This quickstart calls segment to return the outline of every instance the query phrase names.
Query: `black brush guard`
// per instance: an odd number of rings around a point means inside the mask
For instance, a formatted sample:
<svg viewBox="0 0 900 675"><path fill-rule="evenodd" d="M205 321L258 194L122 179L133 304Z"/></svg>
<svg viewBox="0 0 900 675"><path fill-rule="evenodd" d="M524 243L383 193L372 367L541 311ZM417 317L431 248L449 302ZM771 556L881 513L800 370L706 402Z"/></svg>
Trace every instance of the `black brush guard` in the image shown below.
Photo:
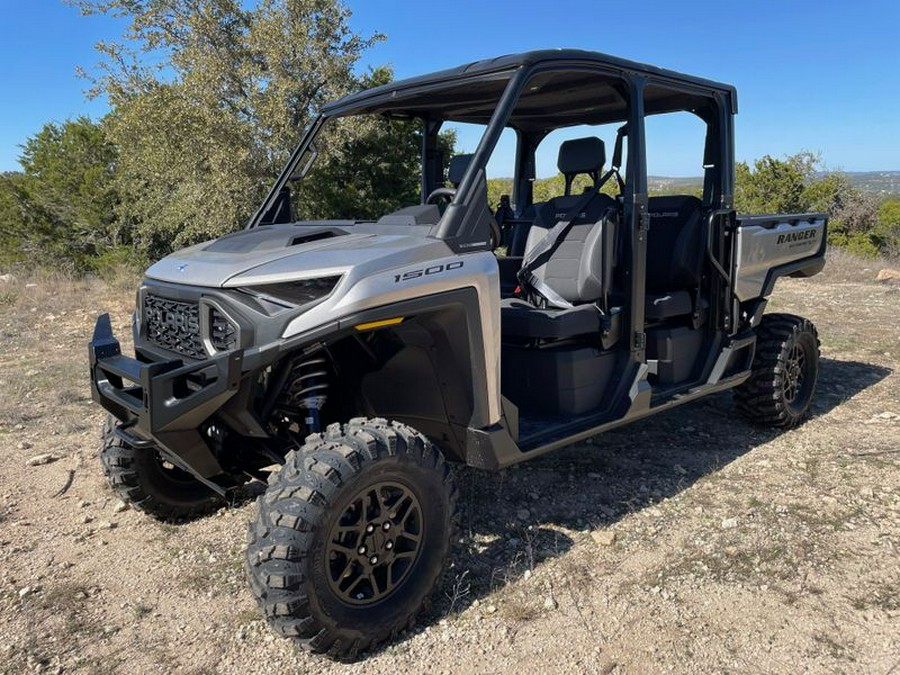
<svg viewBox="0 0 900 675"><path fill-rule="evenodd" d="M238 390L242 372L243 350L237 349L221 353L199 362L185 363L180 359L147 363L122 355L120 344L113 334L109 314L103 314L97 320L89 349L92 398L121 422L115 432L134 447L155 449L166 459L192 475L222 496L232 484L198 429L211 416Z"/></svg>

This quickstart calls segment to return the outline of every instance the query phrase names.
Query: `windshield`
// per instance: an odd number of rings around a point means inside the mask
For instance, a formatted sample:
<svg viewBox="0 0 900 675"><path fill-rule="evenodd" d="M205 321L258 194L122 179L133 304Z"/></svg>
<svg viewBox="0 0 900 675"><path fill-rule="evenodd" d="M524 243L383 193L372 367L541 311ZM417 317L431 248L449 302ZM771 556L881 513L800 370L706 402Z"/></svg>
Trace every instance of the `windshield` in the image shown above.
<svg viewBox="0 0 900 675"><path fill-rule="evenodd" d="M342 111L318 119L293 156L251 225L326 219L345 220L374 220L403 208L422 203L434 189L450 185L447 173L451 157L462 152L471 152L479 143L509 80L508 74L487 77L426 87L427 91L417 90L400 95L382 96L374 103L356 105L352 111ZM457 147L459 123L471 128L463 135L461 147Z"/></svg>
<svg viewBox="0 0 900 675"><path fill-rule="evenodd" d="M324 119L305 149L292 158L281 194L279 208L271 209L262 219L260 224L328 219L341 220L373 220L402 208L420 203L422 180L422 150L424 125L421 120L390 119L375 115L354 115L344 117ZM438 135L437 158L441 178L445 177L455 138L451 130Z"/></svg>

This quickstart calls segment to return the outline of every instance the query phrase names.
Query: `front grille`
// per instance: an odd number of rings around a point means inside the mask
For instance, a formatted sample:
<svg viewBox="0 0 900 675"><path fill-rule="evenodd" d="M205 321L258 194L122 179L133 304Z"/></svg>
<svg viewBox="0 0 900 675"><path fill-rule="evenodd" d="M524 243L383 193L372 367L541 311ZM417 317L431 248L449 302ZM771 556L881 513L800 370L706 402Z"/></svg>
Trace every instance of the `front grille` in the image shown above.
<svg viewBox="0 0 900 675"><path fill-rule="evenodd" d="M207 358L200 333L199 305L195 302L182 302L147 294L144 299L143 314L147 340L157 346L191 358L200 359Z"/></svg>

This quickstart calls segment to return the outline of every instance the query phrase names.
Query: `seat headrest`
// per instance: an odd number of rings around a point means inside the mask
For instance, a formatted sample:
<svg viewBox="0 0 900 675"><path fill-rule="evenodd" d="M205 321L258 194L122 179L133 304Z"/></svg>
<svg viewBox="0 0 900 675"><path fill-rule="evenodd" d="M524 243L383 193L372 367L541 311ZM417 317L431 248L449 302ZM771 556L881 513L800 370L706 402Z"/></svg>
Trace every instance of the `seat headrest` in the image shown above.
<svg viewBox="0 0 900 675"><path fill-rule="evenodd" d="M558 169L564 175L599 172L606 162L605 145L603 141L595 136L565 141L560 145L558 159Z"/></svg>
<svg viewBox="0 0 900 675"><path fill-rule="evenodd" d="M450 160L448 170L448 180L453 186L458 186L462 179L474 155L472 154L463 154L454 156Z"/></svg>

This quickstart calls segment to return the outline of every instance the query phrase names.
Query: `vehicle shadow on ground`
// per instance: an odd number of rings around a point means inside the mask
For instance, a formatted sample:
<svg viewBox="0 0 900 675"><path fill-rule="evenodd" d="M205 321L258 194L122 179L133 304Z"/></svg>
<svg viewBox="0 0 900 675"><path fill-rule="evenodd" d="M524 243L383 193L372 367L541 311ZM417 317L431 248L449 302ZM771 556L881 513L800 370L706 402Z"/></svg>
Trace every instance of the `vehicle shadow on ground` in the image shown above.
<svg viewBox="0 0 900 675"><path fill-rule="evenodd" d="M456 472L460 489L461 533L452 566L423 625L432 624L444 616L461 611L541 564L572 549L575 537L584 537L591 530L609 527L628 514L647 508L692 486L697 480L783 433L756 427L737 417L728 391L597 436L593 439L494 474L463 467ZM814 418L823 416L845 401L889 376L891 369L859 362L821 359L820 377L812 412ZM561 526L571 534L558 531Z"/></svg>

